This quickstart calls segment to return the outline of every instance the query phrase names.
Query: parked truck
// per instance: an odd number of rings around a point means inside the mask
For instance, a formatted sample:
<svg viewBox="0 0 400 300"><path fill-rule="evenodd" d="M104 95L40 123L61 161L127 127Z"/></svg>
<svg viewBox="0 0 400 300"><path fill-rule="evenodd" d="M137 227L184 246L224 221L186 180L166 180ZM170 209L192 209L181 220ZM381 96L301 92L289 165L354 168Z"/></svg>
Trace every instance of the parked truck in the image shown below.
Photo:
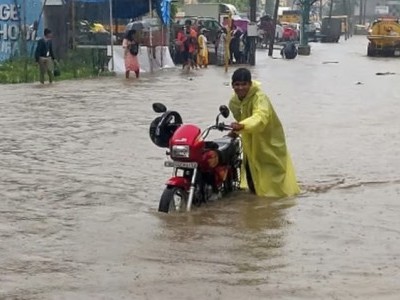
<svg viewBox="0 0 400 300"><path fill-rule="evenodd" d="M367 55L370 56L384 55L385 56L400 56L400 22L398 19L388 18L382 18L373 22L373 23L367 37L369 41L367 51Z"/></svg>
<svg viewBox="0 0 400 300"><path fill-rule="evenodd" d="M236 7L230 4L220 3L202 3L200 4L193 4L185 5L183 10L186 16L207 17L211 17L217 20L222 24L224 23L224 19L228 18L230 12L233 16L238 15L238 11L237 11Z"/></svg>

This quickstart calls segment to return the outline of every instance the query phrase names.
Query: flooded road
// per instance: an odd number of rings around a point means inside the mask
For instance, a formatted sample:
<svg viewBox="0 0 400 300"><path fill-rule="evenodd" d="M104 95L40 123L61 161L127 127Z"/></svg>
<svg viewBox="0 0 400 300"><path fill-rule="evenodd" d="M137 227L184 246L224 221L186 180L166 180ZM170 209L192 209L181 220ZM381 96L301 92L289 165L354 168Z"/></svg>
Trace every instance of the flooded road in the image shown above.
<svg viewBox="0 0 400 300"><path fill-rule="evenodd" d="M157 213L158 200L170 171L163 168L164 150L155 147L148 137L148 127L154 116L150 108L153 101L160 101L180 111L185 120L205 126L212 122L220 104L226 104L232 92L229 84L232 67L227 75L219 68L196 71L189 77L181 74L179 70L171 70L127 82L122 78L109 78L63 82L41 88L37 84L0 86L0 254L0 299L400 299L400 128L399 59L366 58L366 37L355 37L339 44L312 44L312 55L291 61L267 58L265 52L259 52L257 65L252 71L270 97L284 125L290 150L304 193L295 199L273 201L238 193L220 202L197 209L190 214L170 216ZM378 76L377 72L393 72L398 74Z"/></svg>

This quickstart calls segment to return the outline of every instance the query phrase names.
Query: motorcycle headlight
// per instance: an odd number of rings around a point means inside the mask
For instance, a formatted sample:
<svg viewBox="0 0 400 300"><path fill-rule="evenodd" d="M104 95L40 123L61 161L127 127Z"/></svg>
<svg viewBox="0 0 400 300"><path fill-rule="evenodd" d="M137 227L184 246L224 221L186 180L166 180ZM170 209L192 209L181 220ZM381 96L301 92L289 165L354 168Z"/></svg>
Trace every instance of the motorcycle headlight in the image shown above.
<svg viewBox="0 0 400 300"><path fill-rule="evenodd" d="M171 157L176 158L189 158L190 153L189 150L190 150L188 145L174 145L173 147L172 145Z"/></svg>

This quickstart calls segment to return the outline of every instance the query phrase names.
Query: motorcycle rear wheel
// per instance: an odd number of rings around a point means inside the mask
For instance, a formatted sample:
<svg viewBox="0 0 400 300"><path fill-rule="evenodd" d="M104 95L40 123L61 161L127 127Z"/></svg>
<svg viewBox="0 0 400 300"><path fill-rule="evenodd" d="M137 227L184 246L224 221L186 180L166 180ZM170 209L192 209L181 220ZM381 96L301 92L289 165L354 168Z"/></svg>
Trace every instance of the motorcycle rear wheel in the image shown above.
<svg viewBox="0 0 400 300"><path fill-rule="evenodd" d="M166 187L160 199L158 212L162 212L166 213L175 212L182 212L186 211L188 196L185 190L181 188L177 187Z"/></svg>

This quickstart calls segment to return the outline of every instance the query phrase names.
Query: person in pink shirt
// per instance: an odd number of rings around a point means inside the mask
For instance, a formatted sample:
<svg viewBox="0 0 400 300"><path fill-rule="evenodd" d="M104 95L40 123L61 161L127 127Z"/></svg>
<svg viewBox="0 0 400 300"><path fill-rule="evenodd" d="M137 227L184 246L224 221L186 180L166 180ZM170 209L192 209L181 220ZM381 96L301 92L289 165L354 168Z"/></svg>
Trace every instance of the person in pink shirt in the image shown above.
<svg viewBox="0 0 400 300"><path fill-rule="evenodd" d="M180 49L183 54L183 69L188 66L189 68L193 68L197 65L196 62L196 52L198 48L197 33L191 26L192 25L191 20L186 20L184 29L178 33L177 38L177 43L180 47Z"/></svg>

